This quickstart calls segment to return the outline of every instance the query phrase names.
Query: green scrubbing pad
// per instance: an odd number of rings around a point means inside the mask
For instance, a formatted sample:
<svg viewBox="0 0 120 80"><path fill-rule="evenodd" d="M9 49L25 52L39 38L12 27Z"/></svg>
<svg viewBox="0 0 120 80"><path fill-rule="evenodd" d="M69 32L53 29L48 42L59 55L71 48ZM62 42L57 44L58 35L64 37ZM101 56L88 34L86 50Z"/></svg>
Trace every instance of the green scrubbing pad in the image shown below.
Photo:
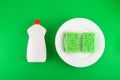
<svg viewBox="0 0 120 80"><path fill-rule="evenodd" d="M80 50L80 38L79 33L71 32L67 32L66 35L65 41L66 45L65 43L65 48L66 52L79 52Z"/></svg>
<svg viewBox="0 0 120 80"><path fill-rule="evenodd" d="M87 32L86 32L82 34L82 52L94 52L95 50L95 33Z"/></svg>

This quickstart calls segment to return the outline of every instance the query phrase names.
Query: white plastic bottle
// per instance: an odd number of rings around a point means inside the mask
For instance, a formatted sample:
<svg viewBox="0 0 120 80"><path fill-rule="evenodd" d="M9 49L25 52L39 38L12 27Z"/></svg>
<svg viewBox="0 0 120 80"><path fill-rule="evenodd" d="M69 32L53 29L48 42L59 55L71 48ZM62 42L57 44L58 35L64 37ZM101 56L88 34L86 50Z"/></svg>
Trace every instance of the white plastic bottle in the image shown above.
<svg viewBox="0 0 120 80"><path fill-rule="evenodd" d="M29 37L27 49L27 61L30 62L45 62L46 60L46 49L45 38L46 30L42 25L41 27L40 22L41 21L37 20L33 23L35 24L33 25L29 28L27 32L28 32Z"/></svg>

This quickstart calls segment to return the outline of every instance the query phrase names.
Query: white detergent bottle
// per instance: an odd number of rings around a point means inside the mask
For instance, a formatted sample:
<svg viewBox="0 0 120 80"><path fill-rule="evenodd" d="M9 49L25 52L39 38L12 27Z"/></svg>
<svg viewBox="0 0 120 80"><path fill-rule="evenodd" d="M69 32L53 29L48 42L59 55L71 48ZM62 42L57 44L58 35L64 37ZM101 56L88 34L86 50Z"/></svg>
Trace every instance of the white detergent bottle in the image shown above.
<svg viewBox="0 0 120 80"><path fill-rule="evenodd" d="M46 60L46 49L45 38L46 30L42 25L41 27L40 22L41 21L37 20L33 23L35 24L33 25L29 28L27 32L28 32L29 37L27 49L27 61L30 62L45 62Z"/></svg>

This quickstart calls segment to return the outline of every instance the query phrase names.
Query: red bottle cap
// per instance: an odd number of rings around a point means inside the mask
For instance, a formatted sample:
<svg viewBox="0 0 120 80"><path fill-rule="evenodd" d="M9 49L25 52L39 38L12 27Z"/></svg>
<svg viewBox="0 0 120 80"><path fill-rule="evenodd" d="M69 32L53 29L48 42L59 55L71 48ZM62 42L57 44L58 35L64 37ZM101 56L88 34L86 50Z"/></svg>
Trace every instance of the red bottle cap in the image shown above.
<svg viewBox="0 0 120 80"><path fill-rule="evenodd" d="M35 24L40 24L40 21L39 20L35 20L34 23Z"/></svg>

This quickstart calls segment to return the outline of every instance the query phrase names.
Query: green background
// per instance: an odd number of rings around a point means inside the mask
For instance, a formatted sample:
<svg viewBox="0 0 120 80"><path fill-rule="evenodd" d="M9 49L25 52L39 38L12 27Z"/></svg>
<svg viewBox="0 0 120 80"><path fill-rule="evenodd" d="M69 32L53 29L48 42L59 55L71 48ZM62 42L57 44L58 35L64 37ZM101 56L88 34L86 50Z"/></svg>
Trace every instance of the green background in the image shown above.
<svg viewBox="0 0 120 80"><path fill-rule="evenodd" d="M120 75L119 77L120 69L120 1L118 0L58 0L25 0L0 0L0 80L53 80L57 80L55 79L62 80L107 80L105 79L113 80L115 79L120 80ZM103 55L98 62L93 65L89 67L83 68L76 68L68 65L61 60L56 51L54 42L56 33L59 27L66 21L72 18L76 18L77 17L82 17L90 19L100 26L105 36L106 44L105 50ZM46 38L47 52L47 62L45 63L28 63L26 60L26 52L28 37L27 30L33 23L35 19L40 19L41 21L41 25L43 25L47 30Z"/></svg>

